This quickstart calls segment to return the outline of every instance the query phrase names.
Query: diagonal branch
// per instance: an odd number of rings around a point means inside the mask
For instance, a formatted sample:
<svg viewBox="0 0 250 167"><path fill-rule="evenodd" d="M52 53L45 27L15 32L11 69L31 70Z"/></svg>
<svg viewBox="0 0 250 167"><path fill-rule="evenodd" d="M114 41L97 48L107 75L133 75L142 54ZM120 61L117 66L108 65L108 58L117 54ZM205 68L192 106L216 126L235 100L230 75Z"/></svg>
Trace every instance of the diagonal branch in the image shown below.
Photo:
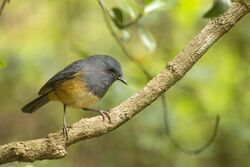
<svg viewBox="0 0 250 167"><path fill-rule="evenodd" d="M16 161L27 162L32 162L37 160L50 159L57 159L62 158L67 155L66 147L79 141L103 135L115 129L133 117L153 102L184 76L207 50L222 36L227 32L242 18L249 12L250 6L250 0L245 0L243 5L240 3L234 3L226 13L219 17L213 19L204 27L198 35L194 37L184 50L179 53L172 61L167 64L166 68L151 80L148 83L144 88L131 97L112 109L110 113L112 123L102 121L102 117L98 116L90 118L85 118L71 125L69 129L69 140L66 142L63 137L62 130L50 134L45 138L11 143L0 146L0 164Z"/></svg>
<svg viewBox="0 0 250 167"><path fill-rule="evenodd" d="M196 154L200 153L210 146L213 142L217 134L220 118L218 114L216 119L215 124L212 135L206 143L198 148L192 149L188 149L180 145L176 140L172 134L169 126L168 119L168 111L166 99L166 95L162 93L161 97L162 109L164 115L163 118L165 130L166 134L173 145L181 151L187 154ZM104 1L105 0L99 0L99 3L103 13L105 23L111 34L114 38L120 48L123 52L125 56L133 62L143 73L147 78L147 81L151 80L153 77L140 61L139 61L131 55L120 38L116 33L112 26L111 21L109 17L109 12L105 6ZM138 16L134 21L126 25L131 25L136 23L136 20L139 20L142 15L138 15Z"/></svg>

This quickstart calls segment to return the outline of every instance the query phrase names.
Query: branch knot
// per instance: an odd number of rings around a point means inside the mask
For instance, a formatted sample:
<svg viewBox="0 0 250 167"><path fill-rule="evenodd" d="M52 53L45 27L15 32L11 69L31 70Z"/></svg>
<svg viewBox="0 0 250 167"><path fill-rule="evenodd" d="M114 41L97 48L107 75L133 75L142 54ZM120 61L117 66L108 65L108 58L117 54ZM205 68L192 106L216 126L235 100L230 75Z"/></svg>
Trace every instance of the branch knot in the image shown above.
<svg viewBox="0 0 250 167"><path fill-rule="evenodd" d="M176 77L181 78L182 75L181 75L179 70L176 64L172 62L170 62L166 65L166 69L176 76Z"/></svg>

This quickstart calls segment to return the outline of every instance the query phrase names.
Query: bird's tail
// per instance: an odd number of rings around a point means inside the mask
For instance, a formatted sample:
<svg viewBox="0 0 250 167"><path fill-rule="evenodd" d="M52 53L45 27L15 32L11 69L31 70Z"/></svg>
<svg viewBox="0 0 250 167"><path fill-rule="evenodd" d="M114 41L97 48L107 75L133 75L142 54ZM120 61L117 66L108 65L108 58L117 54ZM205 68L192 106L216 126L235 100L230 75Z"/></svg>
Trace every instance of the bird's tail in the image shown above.
<svg viewBox="0 0 250 167"><path fill-rule="evenodd" d="M42 95L35 99L30 102L23 107L22 106L22 110L21 108L22 112L27 113L32 113L34 112L41 107L49 102L49 100L47 96L47 94L43 94L45 95Z"/></svg>

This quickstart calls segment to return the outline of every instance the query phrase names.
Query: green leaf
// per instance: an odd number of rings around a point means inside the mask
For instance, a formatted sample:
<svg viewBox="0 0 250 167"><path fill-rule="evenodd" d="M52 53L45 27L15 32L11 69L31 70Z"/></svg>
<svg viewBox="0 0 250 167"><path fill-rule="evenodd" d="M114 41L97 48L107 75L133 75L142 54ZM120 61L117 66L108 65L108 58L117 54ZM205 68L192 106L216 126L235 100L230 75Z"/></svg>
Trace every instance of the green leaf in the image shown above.
<svg viewBox="0 0 250 167"><path fill-rule="evenodd" d="M154 52L157 46L156 43L154 36L147 30L142 26L140 25L138 25L137 28L141 40L145 46L150 52Z"/></svg>
<svg viewBox="0 0 250 167"><path fill-rule="evenodd" d="M7 65L7 64L4 60L0 60L0 69L6 67Z"/></svg>
<svg viewBox="0 0 250 167"><path fill-rule="evenodd" d="M110 15L112 19L116 25L117 27L122 28L123 22L124 21L124 17L123 12L121 8L115 7L114 9L113 7L110 13Z"/></svg>
<svg viewBox="0 0 250 167"><path fill-rule="evenodd" d="M120 8L116 7L114 9L113 7L111 11L109 11L109 15L115 24L119 29L123 29L127 27L127 24L131 22L132 20L131 16L129 16L129 14L127 12Z"/></svg>
<svg viewBox="0 0 250 167"><path fill-rule="evenodd" d="M218 16L226 11L227 11L227 10L230 6L231 5L231 1L229 0L214 0L213 6L212 7L209 11L205 13L203 17L206 18L212 18Z"/></svg>
<svg viewBox="0 0 250 167"><path fill-rule="evenodd" d="M133 0L125 0L121 2L123 3L122 4L126 9L126 10L132 18L133 19L137 17L137 16L143 12L143 7Z"/></svg>
<svg viewBox="0 0 250 167"><path fill-rule="evenodd" d="M145 7L144 8L144 13L147 14L153 12L157 12L168 9L169 8L173 5L173 4L172 0L167 1L165 0L156 0L152 1L148 0L148 1Z"/></svg>

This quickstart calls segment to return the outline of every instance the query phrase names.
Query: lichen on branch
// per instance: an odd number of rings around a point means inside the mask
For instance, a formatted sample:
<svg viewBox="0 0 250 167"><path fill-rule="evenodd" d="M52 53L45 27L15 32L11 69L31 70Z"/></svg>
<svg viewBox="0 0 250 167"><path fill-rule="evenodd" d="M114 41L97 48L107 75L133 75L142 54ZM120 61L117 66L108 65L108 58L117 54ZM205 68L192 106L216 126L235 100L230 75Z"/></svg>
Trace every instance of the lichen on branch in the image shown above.
<svg viewBox="0 0 250 167"><path fill-rule="evenodd" d="M160 73L151 80L138 92L117 106L110 110L111 123L108 121L103 121L101 116L98 116L90 118L84 118L70 126L69 131L69 140L65 141L62 130L49 134L44 138L33 140L15 142L3 145L0 146L0 164L17 161L22 162L32 162L37 160L52 159L57 159L65 157L67 153L66 148L75 143L83 140L103 135L115 129L123 124L141 111L146 107L152 103L165 92L170 88L184 76L210 47L229 30L242 18L249 12L250 6L250 0L245 0L244 5L241 3L233 3L229 10L221 16L215 18L208 22L206 26L193 38L183 51L182 51L171 61L168 64Z"/></svg>

